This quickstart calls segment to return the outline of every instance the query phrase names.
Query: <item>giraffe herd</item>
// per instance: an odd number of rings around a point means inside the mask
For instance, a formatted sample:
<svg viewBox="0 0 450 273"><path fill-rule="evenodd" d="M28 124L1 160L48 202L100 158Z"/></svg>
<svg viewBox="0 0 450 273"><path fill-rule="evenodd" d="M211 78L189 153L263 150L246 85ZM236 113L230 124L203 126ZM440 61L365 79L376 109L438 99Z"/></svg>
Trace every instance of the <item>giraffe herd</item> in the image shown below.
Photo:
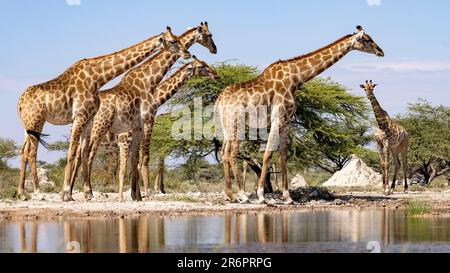
<svg viewBox="0 0 450 273"><path fill-rule="evenodd" d="M197 76L218 79L218 74L211 66L191 55L188 49L197 42L214 54L218 52L207 22L202 22L199 26L190 29L179 36L174 35L170 27L164 32L135 45L111 54L78 61L53 80L27 88L19 99L18 112L25 130L25 141L20 151L21 168L18 192L20 198L26 200L24 185L28 163L35 193L40 191L36 168L36 159L39 142L45 145L42 132L45 122L57 125L72 124L63 188L61 192L61 201L71 201L73 188L79 168L83 169L84 192L86 200L92 200L91 174L93 161L98 150L119 151L119 201L123 201L123 191L128 161L131 175L131 198L136 201L142 200L138 178L142 177L145 195L149 196L149 150L153 126L159 108L178 91L189 78ZM249 113L238 109L265 106L268 110L269 132L257 189L258 203L264 203L264 184L272 153L278 150L283 194L286 204L294 203L289 194L286 163L289 138L289 124L296 110L295 90L333 65L349 53L355 50L383 57L385 53L359 25L355 33L347 35L324 47L308 54L271 64L255 79L243 83L230 85L217 97L214 114L219 122L224 137L220 153L223 163L226 197L231 201L248 202L238 161L240 135L238 128L246 123ZM392 194L400 162L403 166L406 192L408 134L404 128L394 122L380 106L373 93L375 85L368 81L363 87L373 107L378 127L376 140L379 147L384 187L388 186L388 166L391 153L395 164L394 182L386 194ZM124 72L127 72L118 84L106 91L99 91L101 87ZM186 63L169 77L165 77L180 57L193 60ZM232 173L238 187L237 195L232 192Z"/></svg>

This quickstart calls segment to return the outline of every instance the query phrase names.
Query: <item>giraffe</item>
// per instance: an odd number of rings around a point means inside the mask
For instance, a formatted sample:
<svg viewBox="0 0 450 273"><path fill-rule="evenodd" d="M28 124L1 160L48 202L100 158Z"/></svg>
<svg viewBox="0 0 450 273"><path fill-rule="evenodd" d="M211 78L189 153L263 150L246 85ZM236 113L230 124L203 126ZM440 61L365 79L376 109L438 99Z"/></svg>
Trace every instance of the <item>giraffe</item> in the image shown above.
<svg viewBox="0 0 450 273"><path fill-rule="evenodd" d="M100 94L100 107L94 119L90 141L89 145L90 149L88 165L88 171L91 170L94 157L104 135L110 130L118 135L118 142L120 158L119 183L119 201L123 201L123 186L125 175L127 160L131 153L131 166L132 174L136 180L138 167L137 163L139 148L142 136L142 127L141 120L144 120L139 113L139 99L149 104L150 112L145 114L150 115L150 120L154 121L158 108L177 92L182 85L191 77L196 76L207 76L217 80L218 75L209 65L193 56L194 60L180 68L170 77L164 81L154 90L146 88L142 88L139 86L121 85L109 91ZM133 186L132 192L139 201L139 197L138 189ZM149 92L144 101L142 93ZM143 147L151 143L142 143L143 150L147 150ZM111 143L103 143L103 145L111 146Z"/></svg>
<svg viewBox="0 0 450 273"><path fill-rule="evenodd" d="M154 121L153 109L154 105L151 104L152 94L155 89L171 67L178 60L179 55L167 51L157 54L139 66L128 72L117 86L105 92L112 94L116 91L112 89L127 89L125 88L140 90L140 121L143 126L142 130L143 138L142 143L150 143L151 128ZM90 184L90 178L88 166L89 154L90 149L90 129L83 135L82 148L77 151L79 160L75 165L69 184L65 184L62 199L68 201L72 199L72 186L76 177L78 166L83 162L85 188L85 192L92 196L92 192ZM207 22L202 22L199 26L190 29L179 37L180 43L186 49L197 43L209 49L210 53L217 54L217 48L214 42ZM149 145L143 145L142 153L144 154L141 164L141 169L144 185L148 185L148 181ZM132 195L133 199L141 200L140 192L137 188L139 183L135 182L139 177L134 173L132 184ZM114 128L114 132L118 134L128 130L120 128ZM117 120L113 127L120 127ZM132 164L138 159L132 156ZM122 96L126 96L126 92L121 92ZM122 138L127 137L123 134ZM139 135L139 132L134 133ZM100 117L95 118L100 119Z"/></svg>
<svg viewBox="0 0 450 273"><path fill-rule="evenodd" d="M288 205L293 203L288 188L286 162L287 155L286 151L288 140L290 120L296 111L294 92L302 85L333 65L351 51L355 50L376 55L380 57L384 57L384 52L364 30L361 26L357 26L357 32L345 36L323 48L317 50L311 53L283 61L277 61L269 66L256 78L247 82L228 86L218 97L215 106L215 112L219 117L224 139L221 153L224 169L225 191L228 198L233 202L237 201L248 202L248 199L243 189L242 180L237 161L240 140L243 133L238 128L244 128L246 117L245 109L259 109L262 105L267 112L271 122L270 130L263 159L262 171L258 181L258 203L264 203L264 180L267 174L269 161L274 150L278 148L281 174L283 197ZM230 173L230 167L238 186L238 195L233 194Z"/></svg>
<svg viewBox="0 0 450 273"><path fill-rule="evenodd" d="M377 129L375 135L378 149L380 153L380 166L382 171L383 189L386 195L392 194L394 190L398 171L401 163L403 168L404 184L404 191L407 192L408 188L407 176L408 170L408 165L407 160L409 141L409 134L403 127L393 120L390 117L387 112L382 109L374 94L374 90L377 85L370 80L363 85L360 85L365 91L373 109L377 124ZM389 183L388 172L389 170L390 156L391 154L394 161L394 167L395 165L393 180L390 189L386 189Z"/></svg>
<svg viewBox="0 0 450 273"><path fill-rule="evenodd" d="M173 75L161 83L151 95L150 101L152 112L149 114L155 117L159 107L175 94L188 79L195 76L209 77L216 80L218 77L217 73L209 65L193 56L194 60L176 71ZM95 148L111 153L119 151L120 156L119 193L119 200L123 201L123 184L125 172L122 168L126 168L126 161L129 156L128 147L123 151L127 144L121 144L121 134L115 134L111 127L109 128L104 127L104 121L96 123L98 119L94 119L93 132L91 140L92 149L89 160L95 155ZM100 104L99 115L106 109L102 101L103 97L100 94ZM130 128L136 125L141 126L137 121L134 125L132 120L127 127ZM148 185L144 185L144 191L148 196ZM150 143L142 143L141 148L145 145L150 145ZM92 161L89 161L89 169L91 166ZM137 168L133 163L131 168ZM124 134L130 134L130 130ZM106 136L102 138L105 133L106 131ZM133 128L132 130L141 130ZM137 135L138 139L141 136ZM117 105L116 109L120 107ZM143 152L140 153L144 156Z"/></svg>
<svg viewBox="0 0 450 273"><path fill-rule="evenodd" d="M78 140L85 125L95 112L97 108L98 100L97 91L106 83L142 61L158 50L166 49L172 52L179 52L179 42L172 37L171 29L167 26L167 31L125 49L110 54L92 58L83 59L75 63L57 77L44 83L28 87L20 97L17 108L19 117L23 124L25 131L25 141L20 151L21 161L21 169L18 190L18 194L21 199L25 200L24 184L26 175L26 169L29 162L35 194L40 192L36 168L36 158L39 141L45 146L47 145L41 138L46 135L41 134L45 121L58 126L73 123L71 131L69 151L67 157L68 161L65 172L66 177L72 166L74 153L77 148Z"/></svg>

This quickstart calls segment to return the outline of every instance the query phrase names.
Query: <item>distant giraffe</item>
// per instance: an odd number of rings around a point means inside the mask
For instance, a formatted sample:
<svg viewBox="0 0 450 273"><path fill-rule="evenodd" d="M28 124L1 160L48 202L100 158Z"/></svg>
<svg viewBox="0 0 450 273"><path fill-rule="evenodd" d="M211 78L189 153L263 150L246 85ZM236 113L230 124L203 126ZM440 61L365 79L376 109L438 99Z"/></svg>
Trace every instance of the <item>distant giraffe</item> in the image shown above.
<svg viewBox="0 0 450 273"><path fill-rule="evenodd" d="M111 54L98 57L80 60L74 64L56 78L47 82L29 87L25 91L21 96L18 103L18 113L25 130L25 141L20 151L21 161L21 169L18 190L18 194L21 199L26 199L24 188L27 164L30 163L30 170L35 192L39 193L39 185L36 167L36 159L39 141L44 144L42 131L45 121L58 126L73 123L71 131L69 151L67 157L68 161L65 172L65 179L70 178L74 158L80 136L86 124L96 111L98 106L98 90L106 83L142 61L158 50L164 48L174 52L178 52L178 41L174 40L169 27L167 32L150 38L133 46Z"/></svg>
<svg viewBox="0 0 450 273"><path fill-rule="evenodd" d="M126 74L119 84L110 90L101 92L101 94L108 94L111 96L117 92L113 90L122 90L119 94L126 97L127 93L123 90L141 90L139 100L140 107L139 112L141 121L143 125L143 138L142 143L150 143L151 128L154 121L153 111L155 106L152 95L155 89L171 67L178 60L179 55L168 52L161 52ZM208 48L211 53L216 54L217 50L216 46L214 42L207 22L202 22L198 27L190 29L179 37L182 46L187 49L196 43ZM90 179L88 173L91 170L87 167L89 159L89 152L91 145L89 139L90 130L87 130L87 134L84 135L82 143L83 148L79 149L77 157L78 159L69 185L65 186L66 201L71 200L72 186L76 177L78 167L83 161L84 177L85 185L88 185L90 190ZM142 152L144 156L141 163L141 170L145 188L147 188L148 182L148 168L149 160L148 153L149 145L143 145ZM137 175L133 174L132 179L132 196L133 200L141 200L140 190L138 190ZM121 133L128 132L128 129L120 128L120 122L116 121L112 126L112 130L117 134ZM132 155L132 164L139 159ZM125 141L126 136L124 134L121 141ZM128 140L132 139L129 135ZM141 132L135 132L137 135ZM100 117L95 118L100 119Z"/></svg>
<svg viewBox="0 0 450 273"><path fill-rule="evenodd" d="M393 120L390 117L387 112L382 109L373 92L377 84L375 84L371 81L366 81L365 85L359 86L364 89L372 106L378 127L376 132L375 137L380 154L380 166L382 171L383 189L386 194L389 195L393 193L400 165L400 162L403 168L404 182L404 191L407 192L408 188L407 176L408 170L408 165L407 161L409 140L409 134L403 127ZM393 181L390 189L385 189L389 184L388 174L390 159L390 154L392 154L395 167Z"/></svg>
<svg viewBox="0 0 450 273"><path fill-rule="evenodd" d="M289 130L289 123L296 110L296 105L294 93L302 85L315 77L338 61L351 51L356 50L377 55L381 57L385 55L382 50L369 35L365 33L362 27L358 26L356 33L348 35L325 47L308 54L284 61L279 61L272 64L267 68L255 79L239 84L229 85L219 96L214 107L219 115L224 138L221 154L223 160L225 187L225 193L232 202L238 199L243 202L249 202L243 189L242 180L237 161L239 146L239 131L247 113L240 111L243 109L265 107L271 120L271 126L263 161L262 171L258 183L258 203L264 203L264 182L268 169L268 165L273 150L278 147L281 171L283 196L287 204L293 203L288 190L286 161ZM238 198L233 194L230 173L230 167L238 184Z"/></svg>
<svg viewBox="0 0 450 273"><path fill-rule="evenodd" d="M90 139L90 151L88 165L88 170L91 170L94 157L104 135L110 130L116 131L118 127L123 131L118 133L118 143L120 154L119 187L119 200L123 201L123 185L128 156L131 154L131 169L132 175L136 179L138 168L137 161L139 157L139 147L140 143L144 154L147 149L144 148L151 143L147 142L141 144L143 123L142 125L139 111L138 100L142 100L141 93L146 91L141 89L137 86L131 87L127 84L125 89L120 85L109 92L100 94L100 108L94 119L91 138ZM150 103L151 112L147 114L151 116L152 123L150 129L150 133L152 128L158 108L177 92L187 79L194 76L208 76L214 79L218 77L215 71L208 65L204 62L199 60L194 56L194 61L186 64L158 86L155 91L149 93L144 101ZM134 192L135 195L139 201L139 192ZM111 147L111 143L104 143L102 144ZM132 193L137 189L133 187Z"/></svg>

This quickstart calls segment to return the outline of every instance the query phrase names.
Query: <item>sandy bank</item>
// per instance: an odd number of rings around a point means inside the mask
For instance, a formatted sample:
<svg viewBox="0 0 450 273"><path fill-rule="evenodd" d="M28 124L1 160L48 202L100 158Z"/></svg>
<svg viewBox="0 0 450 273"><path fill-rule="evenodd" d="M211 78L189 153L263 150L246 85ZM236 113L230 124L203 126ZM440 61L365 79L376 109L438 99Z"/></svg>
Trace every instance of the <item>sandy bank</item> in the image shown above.
<svg viewBox="0 0 450 273"><path fill-rule="evenodd" d="M146 214L173 216L196 214L203 214L244 213L261 212L274 213L284 211L296 211L308 209L339 208L390 208L395 209L404 208L409 199L428 203L442 214L450 214L450 191L445 192L416 192L405 194L397 194L387 197L379 193L374 192L334 194L333 198L322 198L322 193L310 192L306 197L296 198L297 203L293 205L283 205L277 194L266 196L271 203L266 205L254 204L232 204L223 201L222 193L207 193L170 194L162 196L153 196L142 202L134 202L130 200L121 203L117 201L117 193L94 193L94 201L85 202L82 193L77 193L73 196L76 201L64 203L60 201L58 194L43 194L43 200L19 201L0 201L0 219L46 219L100 217L128 217Z"/></svg>

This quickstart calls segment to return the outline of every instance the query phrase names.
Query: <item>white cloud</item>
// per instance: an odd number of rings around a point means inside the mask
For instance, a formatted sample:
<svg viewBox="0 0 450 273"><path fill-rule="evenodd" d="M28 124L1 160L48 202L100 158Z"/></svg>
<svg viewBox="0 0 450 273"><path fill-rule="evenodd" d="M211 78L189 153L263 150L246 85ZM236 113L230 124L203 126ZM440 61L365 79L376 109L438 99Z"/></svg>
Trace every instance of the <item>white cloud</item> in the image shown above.
<svg viewBox="0 0 450 273"><path fill-rule="evenodd" d="M371 6L380 6L382 4L381 1L382 0L366 0L368 5Z"/></svg>
<svg viewBox="0 0 450 273"><path fill-rule="evenodd" d="M450 61L423 60L394 60L392 61L376 61L356 62L348 64L343 66L343 68L348 70L360 72L367 72L383 70L390 70L396 72L439 72L446 71L450 70Z"/></svg>

